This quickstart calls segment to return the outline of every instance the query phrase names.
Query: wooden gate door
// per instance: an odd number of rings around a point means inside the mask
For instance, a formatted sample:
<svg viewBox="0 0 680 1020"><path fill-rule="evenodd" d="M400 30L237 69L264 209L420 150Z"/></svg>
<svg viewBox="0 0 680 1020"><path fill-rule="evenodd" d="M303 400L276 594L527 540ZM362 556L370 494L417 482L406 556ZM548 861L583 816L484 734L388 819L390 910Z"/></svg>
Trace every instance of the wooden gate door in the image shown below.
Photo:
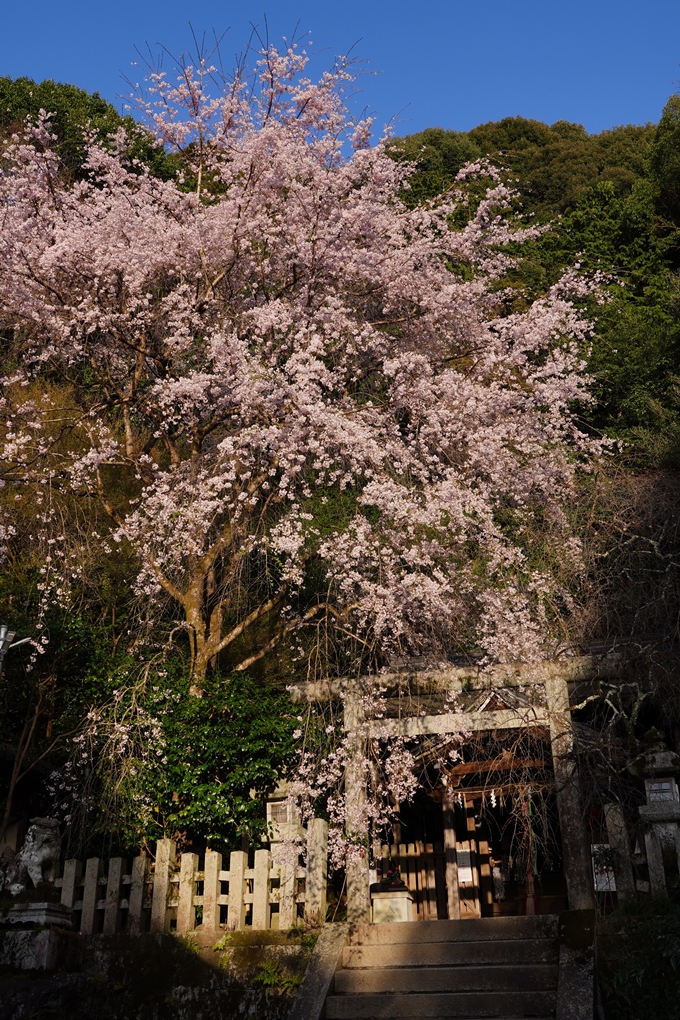
<svg viewBox="0 0 680 1020"><path fill-rule="evenodd" d="M381 849L382 857L378 871L378 878L386 875L391 863L399 865L402 878L413 897L413 920L434 920L447 918L445 859L444 849L440 842L432 844L416 841L416 843L383 845Z"/></svg>
<svg viewBox="0 0 680 1020"><path fill-rule="evenodd" d="M462 805L455 806L452 791L446 791L443 801L444 823L444 841L446 862L447 912L449 918L476 918L491 910L492 900L492 885L489 844L477 830L473 798L462 796Z"/></svg>

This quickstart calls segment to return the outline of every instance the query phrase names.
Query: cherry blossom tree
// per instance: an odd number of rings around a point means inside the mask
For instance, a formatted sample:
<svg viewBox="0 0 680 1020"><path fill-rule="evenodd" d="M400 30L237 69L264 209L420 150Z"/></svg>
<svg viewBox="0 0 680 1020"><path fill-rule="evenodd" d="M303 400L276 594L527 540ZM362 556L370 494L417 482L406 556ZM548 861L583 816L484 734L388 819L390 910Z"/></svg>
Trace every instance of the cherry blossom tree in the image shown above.
<svg viewBox="0 0 680 1020"><path fill-rule="evenodd" d="M507 222L512 193L485 165L468 167L445 198L410 211L401 200L410 170L389 158L383 141L371 145L369 120L351 121L343 97L353 73L342 60L316 83L305 76L305 55L294 49L262 51L252 77L242 71L215 90L216 73L204 62L181 65L175 78L154 72L146 116L161 145L180 154L177 178L163 182L130 158L122 130L107 147L91 140L83 181L62 181L47 116L4 147L0 180L0 303L8 344L2 398L1 460L8 492L35 491L45 599L68 600L86 542L131 549L137 566L131 582L141 607L140 641L188 638L195 691L217 656L236 674L286 641L316 650L313 668L332 669L313 633L348 649L342 669L380 670L397 653L444 657L455 645L479 646L490 661L530 659L540 655L564 595L530 553L538 529L552 555L577 563L578 551L563 510L578 464L586 466L598 449L577 427L573 409L588 398L583 353L589 329L574 302L586 285L571 273L544 296L507 315L503 279L512 261L505 248L535 233ZM66 532L61 506L65 499L100 504L97 533ZM487 181L483 200L468 206L470 179Z"/></svg>

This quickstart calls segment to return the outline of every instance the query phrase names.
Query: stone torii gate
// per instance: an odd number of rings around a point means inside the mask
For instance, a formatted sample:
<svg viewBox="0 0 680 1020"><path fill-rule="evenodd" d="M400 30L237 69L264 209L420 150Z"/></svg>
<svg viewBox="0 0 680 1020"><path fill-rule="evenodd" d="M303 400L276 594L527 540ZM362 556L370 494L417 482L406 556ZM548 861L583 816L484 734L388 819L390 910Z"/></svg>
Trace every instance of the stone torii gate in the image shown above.
<svg viewBox="0 0 680 1020"><path fill-rule="evenodd" d="M535 703L501 710L440 712L368 721L367 729L362 706L362 694L369 684L361 679L330 679L298 685L292 691L294 701L328 701L342 698L344 705L344 726L346 731L357 734L357 757L362 752L361 742L366 736L394 735L419 736L466 732L529 730L539 728L549 730L569 908L573 910L592 909L594 904L591 858L583 822L579 781L573 756L574 736L569 697L569 684L615 677L621 673L621 658L617 653L602 657L585 656L546 661L536 665L513 664L500 666L483 672L475 667L454 667L422 672L401 672L379 676L380 686L389 690L403 688L406 683L426 702L451 691L500 693L504 690L530 686L542 695ZM369 865L367 858L347 867L348 921L361 922L370 920ZM445 837L447 872L448 913L450 918L460 917L455 843ZM365 793L362 783L349 767L346 783L347 796L355 800L349 804L356 814Z"/></svg>

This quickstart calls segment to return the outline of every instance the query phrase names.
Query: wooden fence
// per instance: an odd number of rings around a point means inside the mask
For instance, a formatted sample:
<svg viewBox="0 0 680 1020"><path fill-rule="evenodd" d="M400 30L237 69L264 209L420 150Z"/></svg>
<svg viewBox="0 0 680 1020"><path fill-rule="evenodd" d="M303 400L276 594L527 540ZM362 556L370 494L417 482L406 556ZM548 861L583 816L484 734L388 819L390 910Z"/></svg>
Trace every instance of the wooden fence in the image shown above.
<svg viewBox="0 0 680 1020"><path fill-rule="evenodd" d="M327 848L327 822L315 818L307 832L307 867L278 865L268 849L254 851L254 867L249 867L248 853L240 851L230 853L228 870L224 870L222 854L207 849L203 861L194 853L176 854L175 841L165 839L157 842L155 859L145 856L133 858L130 869L124 858L113 858L106 863L98 858L88 858L84 868L78 860L67 860L56 884L61 890L61 902L73 911L74 928L85 934L147 931L212 932L250 927L254 929L287 928L301 920L315 925L324 921L326 909Z"/></svg>

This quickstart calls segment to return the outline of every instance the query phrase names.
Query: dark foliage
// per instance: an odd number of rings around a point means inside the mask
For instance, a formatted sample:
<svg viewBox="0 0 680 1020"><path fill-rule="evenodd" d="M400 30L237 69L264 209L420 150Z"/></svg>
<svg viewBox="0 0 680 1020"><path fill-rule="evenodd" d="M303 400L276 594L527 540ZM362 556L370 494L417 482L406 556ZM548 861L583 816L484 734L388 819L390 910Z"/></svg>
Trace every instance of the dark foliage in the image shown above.
<svg viewBox="0 0 680 1020"><path fill-rule="evenodd" d="M607 925L608 932L601 937L598 958L598 983L607 1020L676 1020L680 1015L680 909L667 901L634 903L627 913L619 912Z"/></svg>
<svg viewBox="0 0 680 1020"><path fill-rule="evenodd" d="M129 156L147 165L156 176L166 179L175 173L176 167L161 147L157 146L149 133L129 116L121 116L114 107L97 93L91 94L72 85L46 80L39 83L25 77L16 78L0 77L0 137L6 137L23 129L27 119L35 122L42 110L49 115L51 129L57 138L56 148L60 156L64 172L67 176L77 178L81 175L85 151L85 134L92 131L99 142L105 143L123 126L129 137Z"/></svg>

